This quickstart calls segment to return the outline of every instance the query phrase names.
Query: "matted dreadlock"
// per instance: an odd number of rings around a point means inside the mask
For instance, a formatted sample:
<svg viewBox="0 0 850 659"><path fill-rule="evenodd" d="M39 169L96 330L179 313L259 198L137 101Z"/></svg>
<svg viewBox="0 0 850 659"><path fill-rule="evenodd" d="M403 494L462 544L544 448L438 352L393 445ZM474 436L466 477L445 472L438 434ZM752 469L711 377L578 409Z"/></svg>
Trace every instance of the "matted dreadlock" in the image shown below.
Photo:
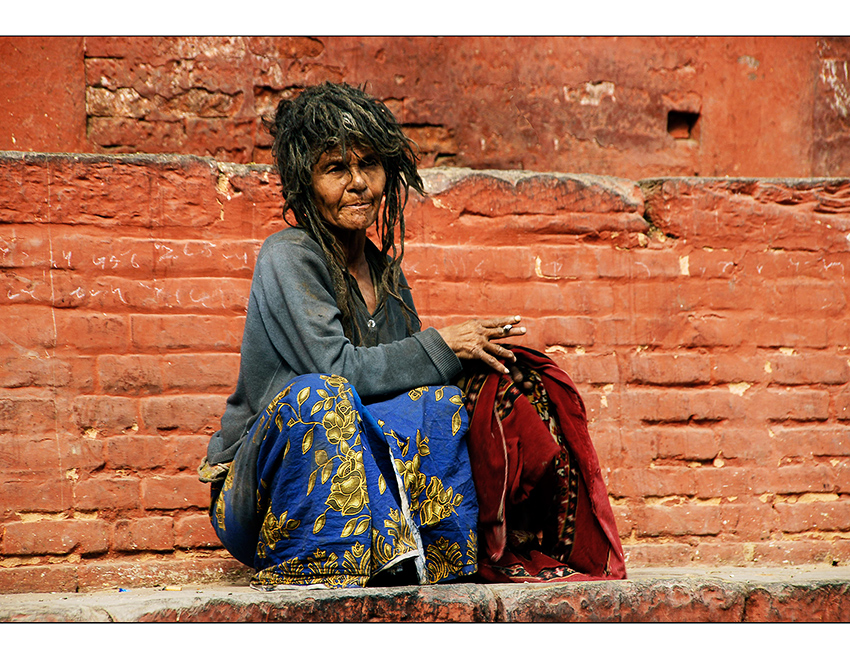
<svg viewBox="0 0 850 659"><path fill-rule="evenodd" d="M297 225L307 231L321 246L329 267L345 334L353 343L359 340L360 332L353 319L353 309L347 281L344 251L315 207L312 190L312 170L321 155L331 149L340 148L344 159L347 145L370 148L380 159L386 178L382 215L376 227L380 243L381 259L377 266L380 277L377 293L380 299L388 294L400 302L410 331L410 315L415 313L400 297L401 263L404 252L404 212L410 187L424 195L424 186L416 167L417 158L411 141L403 133L396 119L383 103L351 85L327 82L304 90L293 100L284 99L279 102L274 119L263 121L274 138L272 150L280 178L284 201L284 215L291 209Z"/></svg>

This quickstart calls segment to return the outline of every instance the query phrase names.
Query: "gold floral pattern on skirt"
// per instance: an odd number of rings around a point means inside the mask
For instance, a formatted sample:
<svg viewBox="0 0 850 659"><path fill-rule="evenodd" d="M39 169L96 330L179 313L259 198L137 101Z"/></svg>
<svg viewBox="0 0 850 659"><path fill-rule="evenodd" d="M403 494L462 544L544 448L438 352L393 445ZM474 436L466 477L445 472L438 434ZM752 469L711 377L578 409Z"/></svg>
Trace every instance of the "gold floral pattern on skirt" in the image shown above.
<svg viewBox="0 0 850 659"><path fill-rule="evenodd" d="M477 568L477 504L465 442L467 418L459 390L453 387L422 387L389 400L365 406L345 379L331 374L297 377L270 405L249 434L250 441L258 443L256 504L261 520L254 561L257 572L252 583L264 589L286 584L298 585L321 584L331 587L364 586L373 575L404 557L416 561L421 583L435 583L473 574ZM226 525L228 498L223 489L215 514L223 541L228 547Z"/></svg>

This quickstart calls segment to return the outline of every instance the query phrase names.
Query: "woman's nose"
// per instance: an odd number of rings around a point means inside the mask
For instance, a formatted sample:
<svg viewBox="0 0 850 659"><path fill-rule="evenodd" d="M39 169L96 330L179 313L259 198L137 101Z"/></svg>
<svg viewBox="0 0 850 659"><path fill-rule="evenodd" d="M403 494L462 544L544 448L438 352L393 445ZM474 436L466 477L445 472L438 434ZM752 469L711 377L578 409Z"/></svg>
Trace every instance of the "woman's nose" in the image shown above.
<svg viewBox="0 0 850 659"><path fill-rule="evenodd" d="M368 186L361 170L358 166L354 165L349 168L350 174L349 188L357 190L361 190Z"/></svg>

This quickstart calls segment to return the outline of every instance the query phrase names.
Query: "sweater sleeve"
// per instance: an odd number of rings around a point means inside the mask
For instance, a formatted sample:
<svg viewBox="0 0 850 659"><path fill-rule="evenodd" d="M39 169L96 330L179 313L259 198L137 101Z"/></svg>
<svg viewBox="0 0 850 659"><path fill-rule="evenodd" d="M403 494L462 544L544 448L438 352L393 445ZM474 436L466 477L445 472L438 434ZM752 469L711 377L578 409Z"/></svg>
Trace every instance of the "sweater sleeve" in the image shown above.
<svg viewBox="0 0 850 659"><path fill-rule="evenodd" d="M445 384L462 370L460 362L435 329L430 328L398 341L371 347L357 347L345 336L328 269L322 256L302 244L284 241L273 245L257 262L257 275L252 292L270 342L295 373L327 373L344 376L363 397L386 395L425 385Z"/></svg>

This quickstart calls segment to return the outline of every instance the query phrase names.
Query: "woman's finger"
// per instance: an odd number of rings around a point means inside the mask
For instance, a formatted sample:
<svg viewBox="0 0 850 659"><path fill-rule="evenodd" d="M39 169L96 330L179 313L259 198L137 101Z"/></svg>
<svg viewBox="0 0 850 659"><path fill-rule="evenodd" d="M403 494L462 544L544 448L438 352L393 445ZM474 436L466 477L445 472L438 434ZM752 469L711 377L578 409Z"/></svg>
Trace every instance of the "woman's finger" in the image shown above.
<svg viewBox="0 0 850 659"><path fill-rule="evenodd" d="M518 316L508 318L491 320L488 324L490 328L487 334L487 339L492 339L505 338L511 336L518 336L526 333L526 328L517 325L522 319Z"/></svg>

